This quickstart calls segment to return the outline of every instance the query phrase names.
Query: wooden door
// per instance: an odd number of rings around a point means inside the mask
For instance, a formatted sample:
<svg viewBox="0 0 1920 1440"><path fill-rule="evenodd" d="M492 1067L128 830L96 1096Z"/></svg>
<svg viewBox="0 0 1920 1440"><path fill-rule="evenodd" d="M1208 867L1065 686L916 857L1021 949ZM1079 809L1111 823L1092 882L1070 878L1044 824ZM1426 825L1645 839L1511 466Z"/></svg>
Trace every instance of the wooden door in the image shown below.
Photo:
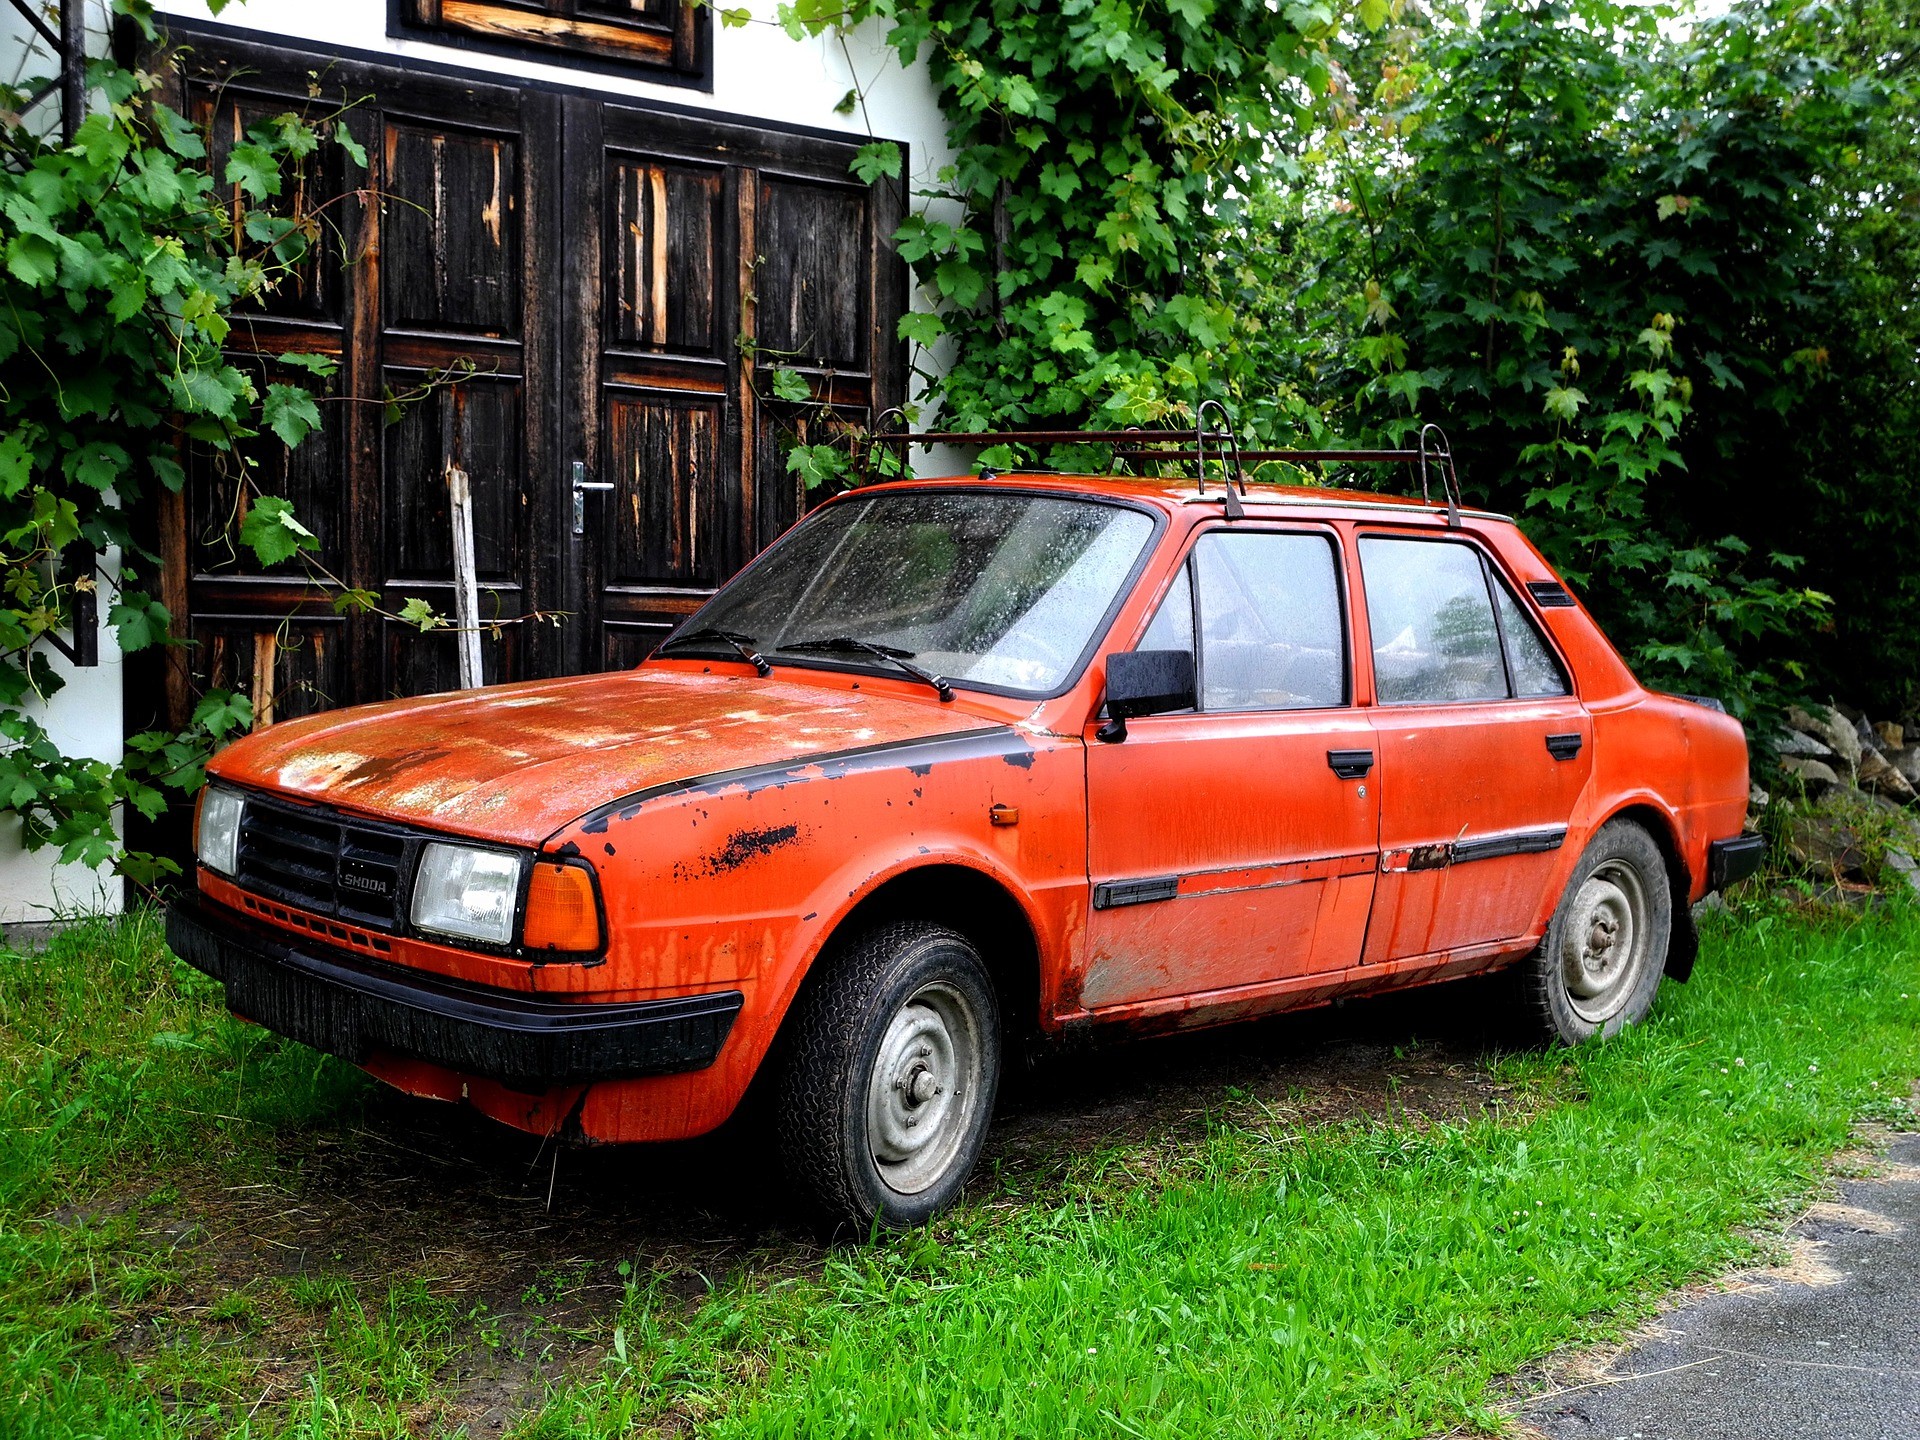
<svg viewBox="0 0 1920 1440"><path fill-rule="evenodd" d="M164 664L164 685L129 687L129 725L183 722L197 692L215 686L252 693L262 721L457 685L454 639L378 614L340 613L336 603L350 589L375 592L388 613L415 597L453 613L445 468L457 464L473 481L484 640L488 682L626 666L799 513L802 501L784 471L783 428L842 424L900 399L905 359L893 331L905 299L904 271L887 242L899 216L894 192L851 181L852 142L610 102L604 96L295 50L174 22L190 46L172 102L207 133L216 174L249 128L285 112L340 118L369 157L365 171L330 144L286 183L321 204L321 240L306 263L233 331L234 352L265 383L289 369L279 356L321 353L339 362L318 431L296 450L256 441L248 487L230 466L195 457L187 490L159 516L165 598L192 647ZM287 496L320 540L310 560L263 569L233 543L248 488ZM781 410L761 400L767 346L808 379L820 403ZM575 463L589 482L616 487L587 493L575 528Z"/></svg>
<svg viewBox="0 0 1920 1440"><path fill-rule="evenodd" d="M784 463L794 438L816 429L865 420L876 405L894 404L902 388L901 350L892 335L904 302L904 273L885 242L900 221L896 192L851 181L852 144L610 105L585 111L567 130L567 192L599 224L569 243L569 361L581 372L580 407L563 417L567 457L588 483L611 486L583 496L577 665L588 670L635 664L716 586L799 517L806 502ZM776 365L801 374L816 398L805 406L771 401L767 376Z"/></svg>
<svg viewBox="0 0 1920 1440"><path fill-rule="evenodd" d="M523 616L553 606L552 493L557 484L550 421L558 396L549 292L556 198L551 192L562 111L558 96L453 77L399 74L378 66L333 62L314 96L312 58L240 42L197 40L175 103L208 137L215 174L249 129L287 111L318 118L352 100L340 121L368 155L363 171L336 145L323 145L309 173L288 177L320 224L313 255L233 329L234 358L266 381L299 378L281 356L324 355L340 366L322 402L323 427L293 452L266 436L249 447L250 487L229 458L193 454L187 491L163 530L170 604L191 642L189 673L169 676L168 707L177 716L198 689L220 687L251 693L261 723L345 704L451 688L458 683L455 638L391 618L415 597L452 614L452 563L445 470L460 466L472 479L483 618L500 622L482 637L483 668L489 682L553 672L562 653ZM265 569L233 540L251 488L288 497L321 544L311 555ZM339 608L348 590L377 593L383 614Z"/></svg>

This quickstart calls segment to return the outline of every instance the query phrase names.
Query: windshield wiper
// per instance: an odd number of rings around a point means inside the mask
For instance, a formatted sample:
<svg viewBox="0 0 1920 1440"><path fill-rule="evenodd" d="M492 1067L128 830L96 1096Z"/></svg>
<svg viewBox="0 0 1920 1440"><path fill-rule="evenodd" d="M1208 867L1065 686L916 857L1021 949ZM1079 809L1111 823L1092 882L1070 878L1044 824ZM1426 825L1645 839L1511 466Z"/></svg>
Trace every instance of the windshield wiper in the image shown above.
<svg viewBox="0 0 1920 1440"><path fill-rule="evenodd" d="M879 658L934 688L943 703L951 703L955 698L953 688L946 679L910 662L915 652L846 636L836 636L778 644L775 650L829 653L863 653Z"/></svg>
<svg viewBox="0 0 1920 1440"><path fill-rule="evenodd" d="M769 676L773 667L756 648L756 637L736 631L710 627L704 627L687 632L673 635L656 647L655 654L683 645L701 642L719 642L730 646L752 665L762 678Z"/></svg>

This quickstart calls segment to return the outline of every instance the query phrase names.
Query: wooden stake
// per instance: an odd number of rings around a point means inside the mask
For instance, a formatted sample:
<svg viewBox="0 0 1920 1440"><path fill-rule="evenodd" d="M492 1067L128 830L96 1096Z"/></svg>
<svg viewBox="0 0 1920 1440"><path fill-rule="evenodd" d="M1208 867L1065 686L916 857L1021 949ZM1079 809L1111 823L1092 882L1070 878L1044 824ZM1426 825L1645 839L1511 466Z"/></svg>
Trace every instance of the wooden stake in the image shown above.
<svg viewBox="0 0 1920 1440"><path fill-rule="evenodd" d="M470 478L464 470L448 461L444 474L449 489L453 547L455 604L460 682L461 689L476 688L484 683L479 624L473 512Z"/></svg>

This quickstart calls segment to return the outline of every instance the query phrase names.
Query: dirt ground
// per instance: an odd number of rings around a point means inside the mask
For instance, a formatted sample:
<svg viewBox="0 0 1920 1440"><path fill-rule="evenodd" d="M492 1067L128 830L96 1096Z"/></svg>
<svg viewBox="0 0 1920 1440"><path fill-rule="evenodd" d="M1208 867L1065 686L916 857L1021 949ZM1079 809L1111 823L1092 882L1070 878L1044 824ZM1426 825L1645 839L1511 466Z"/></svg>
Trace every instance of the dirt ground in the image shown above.
<svg viewBox="0 0 1920 1440"><path fill-rule="evenodd" d="M409 1280L473 1320L474 1343L437 1382L433 1424L465 1425L474 1440L492 1440L535 1403L549 1381L604 1354L613 1312L625 1286L621 1261L691 1307L722 1277L744 1267L767 1279L817 1268L824 1250L786 1211L764 1133L749 1123L685 1145L625 1148L555 1148L496 1126L460 1108L409 1099L380 1088L354 1127L284 1140L278 1181L237 1186L177 1175L166 1199L145 1201L144 1240L170 1255L178 1279L116 1343L132 1354L159 1343L179 1321L213 1322L248 1297L232 1341L260 1359L264 1403L300 1390L325 1321L324 1308L299 1296L342 1281L368 1304ZM1150 1181L1196 1154L1211 1122L1225 1121L1286 1130L1366 1117L1458 1119L1522 1103L1489 1072L1484 991L1468 984L1375 999L1236 1027L1169 1038L1096 1044L1043 1056L1006 1086L973 1195L997 1207L1045 1202L1076 1169L1095 1159Z"/></svg>

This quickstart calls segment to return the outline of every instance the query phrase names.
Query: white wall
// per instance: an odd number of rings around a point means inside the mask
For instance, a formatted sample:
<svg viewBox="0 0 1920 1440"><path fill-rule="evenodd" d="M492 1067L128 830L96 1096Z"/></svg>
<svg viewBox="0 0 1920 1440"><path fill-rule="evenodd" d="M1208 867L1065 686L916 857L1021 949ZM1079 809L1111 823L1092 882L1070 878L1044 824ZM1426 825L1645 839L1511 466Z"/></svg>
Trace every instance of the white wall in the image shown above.
<svg viewBox="0 0 1920 1440"><path fill-rule="evenodd" d="M246 0L226 6L216 23L298 41L433 62L491 75L524 77L752 118L865 134L870 116L873 135L910 144L915 179L930 178L948 158L937 101L923 63L903 70L893 52L882 49L886 26L872 22L860 28L845 47L829 36L795 42L773 22L774 0L755 0L746 7L758 18L743 28L712 23L712 92L568 67L562 58L539 62L387 35L388 0ZM836 115L834 108L857 81L867 90L866 114ZM161 12L208 19L205 0L157 0Z"/></svg>
<svg viewBox="0 0 1920 1440"><path fill-rule="evenodd" d="M26 704L25 713L42 724L65 755L118 763L123 753L122 659L113 631L105 624L105 590L103 584L98 668L76 669L55 651L48 654L54 670L68 683L47 702ZM58 865L56 849L25 852L19 841L20 821L11 816L0 816L0 924L43 922L81 913L121 909L122 884L115 876L96 873L78 865ZM117 559L109 553L102 568L112 575L117 569Z"/></svg>

